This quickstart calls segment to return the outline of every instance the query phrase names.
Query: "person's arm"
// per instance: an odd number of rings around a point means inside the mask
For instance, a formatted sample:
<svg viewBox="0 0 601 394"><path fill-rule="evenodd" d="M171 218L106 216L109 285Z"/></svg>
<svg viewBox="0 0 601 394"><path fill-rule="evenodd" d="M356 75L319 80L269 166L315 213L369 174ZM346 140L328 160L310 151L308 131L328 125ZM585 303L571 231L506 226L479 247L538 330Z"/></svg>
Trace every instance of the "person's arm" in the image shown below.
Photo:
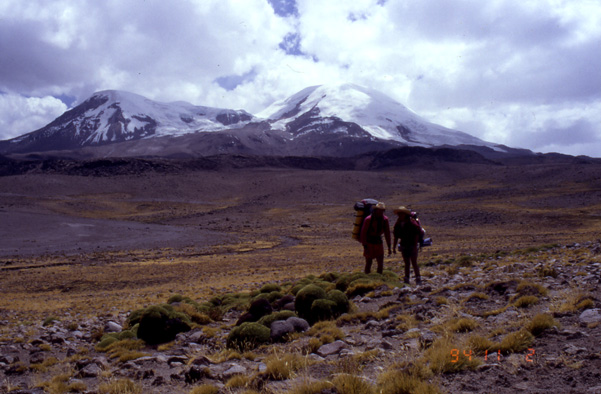
<svg viewBox="0 0 601 394"><path fill-rule="evenodd" d="M392 254L391 253L391 242L390 227L388 218L385 218L384 221L384 233L386 241L388 248L388 255Z"/></svg>

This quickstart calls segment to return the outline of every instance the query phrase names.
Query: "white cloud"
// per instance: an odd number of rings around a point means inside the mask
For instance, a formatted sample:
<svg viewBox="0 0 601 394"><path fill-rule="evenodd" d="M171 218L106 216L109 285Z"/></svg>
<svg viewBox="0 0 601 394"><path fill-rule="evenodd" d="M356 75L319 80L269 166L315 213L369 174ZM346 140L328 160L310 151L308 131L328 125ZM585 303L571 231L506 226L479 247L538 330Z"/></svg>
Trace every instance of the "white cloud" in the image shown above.
<svg viewBox="0 0 601 394"><path fill-rule="evenodd" d="M11 94L0 94L0 137L3 139L9 139L37 129L42 127L56 118L67 110L67 107L61 100L48 96L40 98L26 98L19 95Z"/></svg>

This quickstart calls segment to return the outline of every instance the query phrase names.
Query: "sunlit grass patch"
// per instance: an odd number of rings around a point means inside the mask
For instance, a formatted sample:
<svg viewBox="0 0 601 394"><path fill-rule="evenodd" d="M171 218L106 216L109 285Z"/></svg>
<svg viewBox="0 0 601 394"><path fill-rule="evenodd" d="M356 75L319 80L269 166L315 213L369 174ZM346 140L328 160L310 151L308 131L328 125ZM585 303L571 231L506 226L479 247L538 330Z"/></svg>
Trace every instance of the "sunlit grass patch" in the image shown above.
<svg viewBox="0 0 601 394"><path fill-rule="evenodd" d="M474 330L478 325L478 323L472 319L462 318L458 319L454 319L449 322L447 326L451 332L468 332Z"/></svg>
<svg viewBox="0 0 601 394"><path fill-rule="evenodd" d="M481 300L485 301L488 300L490 297L488 295L481 292L475 292L471 294L462 302L467 303L472 301Z"/></svg>
<svg viewBox="0 0 601 394"><path fill-rule="evenodd" d="M98 387L98 394L140 394L144 391L141 385L130 380L125 378L121 378L107 383L101 383Z"/></svg>
<svg viewBox="0 0 601 394"><path fill-rule="evenodd" d="M563 295L553 302L551 309L553 312L566 313L575 313L579 311L587 309L594 308L595 304L591 295L575 289L571 289L561 294Z"/></svg>
<svg viewBox="0 0 601 394"><path fill-rule="evenodd" d="M537 336L541 335L544 331L554 326L558 326L558 322L549 314L538 314L533 317L526 327L526 328L532 335Z"/></svg>
<svg viewBox="0 0 601 394"><path fill-rule="evenodd" d="M246 387L250 384L252 380L250 376L246 375L244 375L238 374L240 375L231 376L233 377L229 378L225 384L225 387L228 388L232 389Z"/></svg>
<svg viewBox="0 0 601 394"><path fill-rule="evenodd" d="M331 380L335 388L337 393L342 394L376 394L376 387L361 377L351 374L338 374Z"/></svg>
<svg viewBox="0 0 601 394"><path fill-rule="evenodd" d="M526 281L522 281L517 285L516 291L521 295L547 296L548 290L542 285L537 283Z"/></svg>
<svg viewBox="0 0 601 394"><path fill-rule="evenodd" d="M518 308L526 308L539 302L539 298L535 296L522 296L520 297L514 301L513 305Z"/></svg>
<svg viewBox="0 0 601 394"><path fill-rule="evenodd" d="M306 368L309 364L309 360L305 357L297 353L285 353L283 354L272 354L265 359L266 369L262 374L272 380L281 380L290 379L295 373L303 368Z"/></svg>
<svg viewBox="0 0 601 394"><path fill-rule="evenodd" d="M425 351L423 357L426 364L435 374L456 373L466 369L473 370L477 368L482 362L473 356L470 351L466 356L462 351L467 348L457 343L454 343L452 338L439 338Z"/></svg>
<svg viewBox="0 0 601 394"><path fill-rule="evenodd" d="M508 334L506 335L498 345L498 349L500 349L501 353L505 355L512 353L518 353L523 351L529 348L532 344L534 340L534 336L527 329L522 329L522 330Z"/></svg>
<svg viewBox="0 0 601 394"><path fill-rule="evenodd" d="M125 339L123 340L119 340L110 344L105 348L101 348L97 347L97 350L106 352L109 358L113 359L117 358L120 362L124 362L147 356L150 354L139 351L145 347L145 342L141 340L135 339Z"/></svg>
<svg viewBox="0 0 601 394"><path fill-rule="evenodd" d="M432 374L431 370L421 364L404 363L392 366L378 377L378 388L377 393L384 394L437 394L442 392L437 387L431 384L426 381Z"/></svg>

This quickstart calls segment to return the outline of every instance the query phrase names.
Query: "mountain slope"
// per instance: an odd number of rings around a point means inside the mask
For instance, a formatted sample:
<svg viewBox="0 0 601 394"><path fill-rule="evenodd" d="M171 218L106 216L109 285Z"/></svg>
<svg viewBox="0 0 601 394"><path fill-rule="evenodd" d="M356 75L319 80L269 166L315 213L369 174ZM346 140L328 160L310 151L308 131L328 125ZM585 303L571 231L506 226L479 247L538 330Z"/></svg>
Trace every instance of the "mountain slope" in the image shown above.
<svg viewBox="0 0 601 394"><path fill-rule="evenodd" d="M190 133L215 131L241 127L248 123L253 117L248 112L197 106L185 102L163 103L155 102L133 93L111 90L96 93L79 105L65 113L46 126L38 130L13 139L5 151L25 151L67 149L76 149L82 147L115 143L152 137L185 135Z"/></svg>

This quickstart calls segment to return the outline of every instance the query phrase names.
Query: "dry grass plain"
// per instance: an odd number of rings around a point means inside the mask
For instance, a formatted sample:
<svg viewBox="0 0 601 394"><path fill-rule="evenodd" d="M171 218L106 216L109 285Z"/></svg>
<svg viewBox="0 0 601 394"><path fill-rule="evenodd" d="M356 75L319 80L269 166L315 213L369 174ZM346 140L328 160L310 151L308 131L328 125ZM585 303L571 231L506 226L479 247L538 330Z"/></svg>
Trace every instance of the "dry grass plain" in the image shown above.
<svg viewBox="0 0 601 394"><path fill-rule="evenodd" d="M548 244L565 244L597 240L601 231L601 166L595 164L493 165L447 163L418 168L406 167L371 172L256 168L188 172L180 174L146 173L105 177L88 177L53 174L35 174L0 177L0 273L0 331L7 338L13 326L38 323L50 316L77 318L120 313L162 302L177 292L202 302L217 294L256 288L266 282L293 280L312 274L361 270L363 265L360 246L350 238L354 213L351 207L356 200L370 197L386 202L388 208L404 204L416 210L434 243L419 256L421 264L468 255L509 251ZM402 268L399 255L385 259L385 266L398 273Z"/></svg>

